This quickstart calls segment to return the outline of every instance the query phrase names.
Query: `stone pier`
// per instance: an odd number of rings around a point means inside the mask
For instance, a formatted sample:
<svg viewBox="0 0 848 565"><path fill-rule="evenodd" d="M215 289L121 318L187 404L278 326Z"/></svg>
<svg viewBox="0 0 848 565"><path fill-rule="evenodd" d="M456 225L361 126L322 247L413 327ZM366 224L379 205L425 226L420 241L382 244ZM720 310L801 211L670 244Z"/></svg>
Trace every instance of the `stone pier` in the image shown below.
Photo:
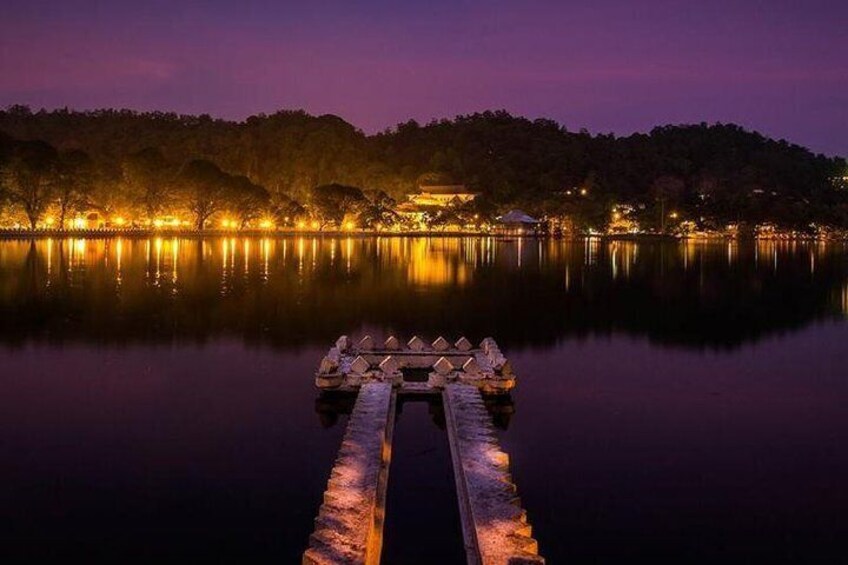
<svg viewBox="0 0 848 565"><path fill-rule="evenodd" d="M517 494L517 489L510 476L508 455L501 450L479 389L471 384L446 384L443 394L449 441L457 489L464 540L469 565L498 565L543 564L544 560L538 553L538 547Z"/></svg>
<svg viewBox="0 0 848 565"><path fill-rule="evenodd" d="M367 335L356 342L342 335L322 360L315 375L315 385L328 394L356 398L341 447L302 563L307 564L377 565L380 561L387 484L397 397L442 400L460 510L462 532L468 565L535 565L544 564L509 473L509 460L496 439L492 417L484 404L506 400L518 379L493 338L484 338L477 348L463 336L453 343L440 336L430 343L415 335L405 343L392 335L380 342ZM422 532L422 543L426 543L426 532Z"/></svg>
<svg viewBox="0 0 848 565"><path fill-rule="evenodd" d="M367 383L360 387L338 456L332 471L307 549L301 562L305 564L354 564L377 565L380 559L386 495L395 412L395 394L390 383Z"/></svg>

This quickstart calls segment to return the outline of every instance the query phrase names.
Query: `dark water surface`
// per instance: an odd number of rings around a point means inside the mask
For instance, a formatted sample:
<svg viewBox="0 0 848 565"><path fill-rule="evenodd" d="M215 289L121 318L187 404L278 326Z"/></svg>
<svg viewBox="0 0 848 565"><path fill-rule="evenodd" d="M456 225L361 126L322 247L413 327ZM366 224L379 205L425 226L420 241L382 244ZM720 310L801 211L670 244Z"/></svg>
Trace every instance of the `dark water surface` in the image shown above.
<svg viewBox="0 0 848 565"><path fill-rule="evenodd" d="M683 243L465 239L325 238L176 240L164 239L0 241L0 562L145 562L178 558L188 562L299 563L346 421L347 407L318 398L311 379L318 361L339 333L481 339L492 334L512 360L520 379L510 405L497 409L502 441L543 553L550 563L611 563L624 558L682 562L846 562L848 531L848 250L841 244L787 243ZM398 423L387 523L386 563L452 562L461 552L449 457L439 406L405 404Z"/></svg>

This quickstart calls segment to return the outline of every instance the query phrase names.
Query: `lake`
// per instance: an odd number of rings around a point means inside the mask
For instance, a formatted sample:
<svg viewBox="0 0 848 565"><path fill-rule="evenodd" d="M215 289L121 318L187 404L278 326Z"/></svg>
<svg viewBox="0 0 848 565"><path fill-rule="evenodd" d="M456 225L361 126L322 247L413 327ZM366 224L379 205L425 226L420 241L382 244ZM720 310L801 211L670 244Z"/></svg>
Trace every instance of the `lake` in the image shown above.
<svg viewBox="0 0 848 565"><path fill-rule="evenodd" d="M0 240L0 558L4 562L142 562L177 558L190 562L297 563L307 541L349 412L349 403L320 398L312 382L316 365L339 334L481 340L491 334L511 360L520 381L509 402L492 407L500 437L543 555L552 563L606 563L633 558L691 563L844 561L848 548L848 408L848 250L844 244L805 242L684 242L465 238L333 237ZM383 563L460 563L464 560L442 407L437 403L403 402L399 408L390 483Z"/></svg>

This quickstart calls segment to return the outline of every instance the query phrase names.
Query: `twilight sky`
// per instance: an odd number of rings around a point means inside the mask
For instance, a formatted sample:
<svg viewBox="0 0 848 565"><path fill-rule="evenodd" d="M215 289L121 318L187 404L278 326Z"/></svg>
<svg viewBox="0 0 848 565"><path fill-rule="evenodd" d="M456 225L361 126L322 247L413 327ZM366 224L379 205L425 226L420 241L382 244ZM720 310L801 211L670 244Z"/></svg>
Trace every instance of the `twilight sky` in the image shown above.
<svg viewBox="0 0 848 565"><path fill-rule="evenodd" d="M4 0L0 22L0 107L19 102L35 107L127 107L140 110L169 110L239 119L255 113L300 108L316 114L335 113L370 133L412 118L422 121L481 110L503 108L520 115L554 118L570 128L626 134L666 123L730 121L831 154L848 155L848 0L714 0L700 3L665 0L523 1L430 0L410 3L399 0L200 0L181 2L177 0Z"/></svg>

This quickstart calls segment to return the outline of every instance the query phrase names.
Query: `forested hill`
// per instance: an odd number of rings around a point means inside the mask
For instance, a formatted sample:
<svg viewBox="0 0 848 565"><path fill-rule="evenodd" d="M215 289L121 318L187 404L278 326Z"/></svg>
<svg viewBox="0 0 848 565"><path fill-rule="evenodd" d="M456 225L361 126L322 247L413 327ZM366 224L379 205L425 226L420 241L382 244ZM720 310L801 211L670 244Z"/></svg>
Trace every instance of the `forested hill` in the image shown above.
<svg viewBox="0 0 848 565"><path fill-rule="evenodd" d="M550 120L530 120L501 112L486 112L420 125L412 121L370 137L337 116L311 116L299 110L251 117L242 122L167 113L141 113L125 110L31 112L27 107L16 106L0 112L0 130L15 138L44 140L60 150L81 149L101 166L119 169L123 158L148 148L158 148L170 163L200 158L210 160L230 174L244 175L270 192L306 202L313 187L333 183L382 190L399 199L422 182L458 182L484 194L496 207L519 206L532 213L569 213L594 223L609 215L610 205L623 202L650 208L660 199L692 217L715 223L740 220L754 222L769 221L788 226L805 226L812 222L848 225L848 191L845 186L846 160L826 157L783 141L775 141L733 125L691 125L658 127L649 133L622 137L573 132ZM588 195L578 202L565 196L578 187Z"/></svg>

